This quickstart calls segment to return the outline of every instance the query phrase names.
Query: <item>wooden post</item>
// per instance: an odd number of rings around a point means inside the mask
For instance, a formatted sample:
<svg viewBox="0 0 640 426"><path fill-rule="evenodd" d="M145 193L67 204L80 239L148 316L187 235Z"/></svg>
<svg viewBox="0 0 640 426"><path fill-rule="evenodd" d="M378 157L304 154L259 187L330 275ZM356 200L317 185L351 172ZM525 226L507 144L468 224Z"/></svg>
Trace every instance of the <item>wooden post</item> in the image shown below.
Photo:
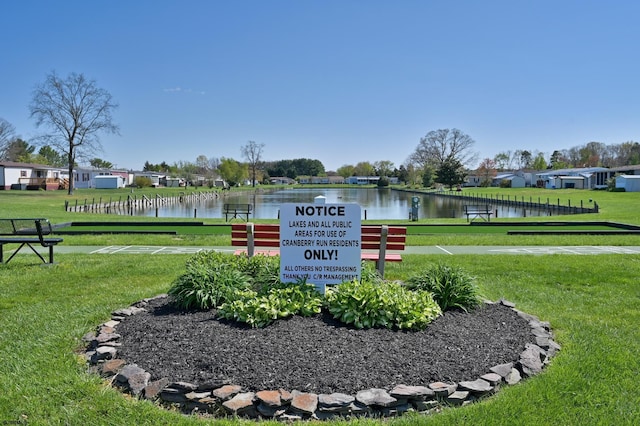
<svg viewBox="0 0 640 426"><path fill-rule="evenodd" d="M377 269L381 277L384 278L385 259L386 255L386 249L388 234L388 225L382 225L381 228L379 256L378 255Z"/></svg>
<svg viewBox="0 0 640 426"><path fill-rule="evenodd" d="M254 224L251 222L247 222L246 224L247 238L247 253L248 257L253 257L254 253Z"/></svg>

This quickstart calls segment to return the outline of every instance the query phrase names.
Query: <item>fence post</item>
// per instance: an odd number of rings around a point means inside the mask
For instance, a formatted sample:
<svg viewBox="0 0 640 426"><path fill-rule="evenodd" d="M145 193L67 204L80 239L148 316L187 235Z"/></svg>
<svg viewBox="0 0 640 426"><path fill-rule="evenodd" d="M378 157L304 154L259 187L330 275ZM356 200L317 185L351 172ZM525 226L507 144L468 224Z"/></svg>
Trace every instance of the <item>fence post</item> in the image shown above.
<svg viewBox="0 0 640 426"><path fill-rule="evenodd" d="M247 238L247 254L249 258L253 257L254 253L254 224L251 222L247 222L246 224Z"/></svg>
<svg viewBox="0 0 640 426"><path fill-rule="evenodd" d="M378 260L377 269L381 277L384 278L385 259L386 255L386 248L388 236L388 225L381 225L380 245L379 254Z"/></svg>

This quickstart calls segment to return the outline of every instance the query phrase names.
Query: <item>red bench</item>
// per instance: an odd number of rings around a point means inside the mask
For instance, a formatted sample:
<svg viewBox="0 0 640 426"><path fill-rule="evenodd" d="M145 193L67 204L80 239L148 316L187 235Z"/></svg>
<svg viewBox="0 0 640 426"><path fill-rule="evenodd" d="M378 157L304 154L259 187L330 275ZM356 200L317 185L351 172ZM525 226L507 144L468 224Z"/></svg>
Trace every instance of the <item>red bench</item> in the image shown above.
<svg viewBox="0 0 640 426"><path fill-rule="evenodd" d="M398 262L402 261L400 253L389 253L388 250L395 251L404 251L406 242L406 227L382 225L362 225L361 230L361 256L363 260L376 261L376 267L382 277L384 274L384 262ZM256 254L272 256L280 254L280 224L257 224L249 222L232 224L232 246L246 248L236 250L236 254L246 254L250 257ZM258 247L266 247L267 249L255 249Z"/></svg>

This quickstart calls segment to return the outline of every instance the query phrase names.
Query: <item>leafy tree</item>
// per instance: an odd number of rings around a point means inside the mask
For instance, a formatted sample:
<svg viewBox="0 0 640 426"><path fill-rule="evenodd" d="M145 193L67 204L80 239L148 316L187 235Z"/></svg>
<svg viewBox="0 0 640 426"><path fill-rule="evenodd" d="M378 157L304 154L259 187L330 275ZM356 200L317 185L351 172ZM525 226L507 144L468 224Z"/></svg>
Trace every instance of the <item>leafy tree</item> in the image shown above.
<svg viewBox="0 0 640 426"><path fill-rule="evenodd" d="M337 174L345 179L351 176L354 176L355 172L355 167L352 165L343 165L337 169Z"/></svg>
<svg viewBox="0 0 640 426"><path fill-rule="evenodd" d="M209 167L209 162L208 158L204 155L199 155L196 159L195 164L199 174L207 176L210 170Z"/></svg>
<svg viewBox="0 0 640 426"><path fill-rule="evenodd" d="M532 155L530 151L526 150L518 150L517 149L516 154L518 161L518 167L521 169L527 169L531 167L532 161Z"/></svg>
<svg viewBox="0 0 640 426"><path fill-rule="evenodd" d="M513 153L509 150L502 152L498 153L494 158L496 165L497 170L502 171L512 169L513 159Z"/></svg>
<svg viewBox="0 0 640 426"><path fill-rule="evenodd" d="M386 160L381 160L383 161L378 161L374 162L375 174L376 172L378 176L391 176L393 172L394 166L393 162Z"/></svg>
<svg viewBox="0 0 640 426"><path fill-rule="evenodd" d="M31 117L36 118L36 126L44 126L49 128L51 132L41 137L48 143L67 156L69 176L69 195L73 194L73 171L77 158L87 156L96 151L101 150L98 134L102 132L118 134L118 127L113 123L112 112L118 107L113 101L110 93L103 89L97 87L95 81L89 80L82 74L71 73L66 79L62 79L53 72L47 76L45 82L37 87L34 93L30 108Z"/></svg>
<svg viewBox="0 0 640 426"><path fill-rule="evenodd" d="M433 167L429 165L424 167L422 175L422 186L426 188L429 188L433 186L435 182L435 171Z"/></svg>
<svg viewBox="0 0 640 426"><path fill-rule="evenodd" d="M325 175L324 165L318 160L302 158L301 159L283 160L269 163L265 165L265 169L268 175L273 176L285 176L294 179L300 176L320 176Z"/></svg>
<svg viewBox="0 0 640 426"><path fill-rule="evenodd" d="M7 144L4 150L4 160L8 161L19 162L24 162L28 163L33 161L32 156L35 150L35 146L31 145L25 141L19 138L15 138Z"/></svg>
<svg viewBox="0 0 640 426"><path fill-rule="evenodd" d="M371 163L367 162L360 162L354 167L354 171L355 175L360 176L373 176L375 173L375 168Z"/></svg>
<svg viewBox="0 0 640 426"><path fill-rule="evenodd" d="M109 169L113 168L113 164L111 162L103 160L99 158L94 158L90 160L89 159L89 163L92 167L100 169Z"/></svg>
<svg viewBox="0 0 640 426"><path fill-rule="evenodd" d="M534 159L532 164L532 168L536 170L545 170L547 167L547 163L544 157L544 153L538 153Z"/></svg>
<svg viewBox="0 0 640 426"><path fill-rule="evenodd" d="M490 186L493 179L497 174L496 166L496 162L489 158L485 158L480 164L478 168L478 175L482 178L481 182L481 186Z"/></svg>
<svg viewBox="0 0 640 426"><path fill-rule="evenodd" d="M237 161L233 159L221 157L221 162L219 167L219 171L221 176L229 185L234 186L242 182L248 175L248 168L246 164L242 164Z"/></svg>
<svg viewBox="0 0 640 426"><path fill-rule="evenodd" d="M550 158L550 162L551 166L554 170L566 168L568 165L566 158L560 151L556 150L554 150Z"/></svg>
<svg viewBox="0 0 640 426"><path fill-rule="evenodd" d="M407 168L403 165L401 165L395 174L399 181L407 183L409 180L409 174Z"/></svg>
<svg viewBox="0 0 640 426"><path fill-rule="evenodd" d="M428 164L438 168L451 157L456 159L463 164L470 164L475 161L476 155L472 150L475 141L468 135L459 130L455 129L440 129L435 131L431 131L421 139L419 145L410 157L411 161L418 165L422 168Z"/></svg>
<svg viewBox="0 0 640 426"><path fill-rule="evenodd" d="M46 164L57 167L62 167L66 165L66 161L63 155L62 155L57 151L51 147L47 145L40 147L38 154L47 162L43 163Z"/></svg>
<svg viewBox="0 0 640 426"><path fill-rule="evenodd" d="M249 167L251 171L251 176L252 186L255 187L257 175L257 170L259 166L261 161L264 144L259 144L254 141L248 141L248 143L242 147L242 153L243 157L247 160Z"/></svg>
<svg viewBox="0 0 640 426"><path fill-rule="evenodd" d="M462 163L453 156L449 156L436 171L436 181L444 185L448 185L451 190L454 185L462 184L467 176Z"/></svg>

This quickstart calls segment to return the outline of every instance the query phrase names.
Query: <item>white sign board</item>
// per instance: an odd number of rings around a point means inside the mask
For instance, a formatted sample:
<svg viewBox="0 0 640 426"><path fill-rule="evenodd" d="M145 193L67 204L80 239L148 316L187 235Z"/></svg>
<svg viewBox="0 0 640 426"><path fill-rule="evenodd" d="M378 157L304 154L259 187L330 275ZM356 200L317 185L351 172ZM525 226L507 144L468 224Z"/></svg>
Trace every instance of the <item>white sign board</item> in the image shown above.
<svg viewBox="0 0 640 426"><path fill-rule="evenodd" d="M294 282L303 279L322 288L326 284L335 284L361 278L361 210L359 204L321 204L287 203L280 206L280 279L284 282Z"/></svg>

